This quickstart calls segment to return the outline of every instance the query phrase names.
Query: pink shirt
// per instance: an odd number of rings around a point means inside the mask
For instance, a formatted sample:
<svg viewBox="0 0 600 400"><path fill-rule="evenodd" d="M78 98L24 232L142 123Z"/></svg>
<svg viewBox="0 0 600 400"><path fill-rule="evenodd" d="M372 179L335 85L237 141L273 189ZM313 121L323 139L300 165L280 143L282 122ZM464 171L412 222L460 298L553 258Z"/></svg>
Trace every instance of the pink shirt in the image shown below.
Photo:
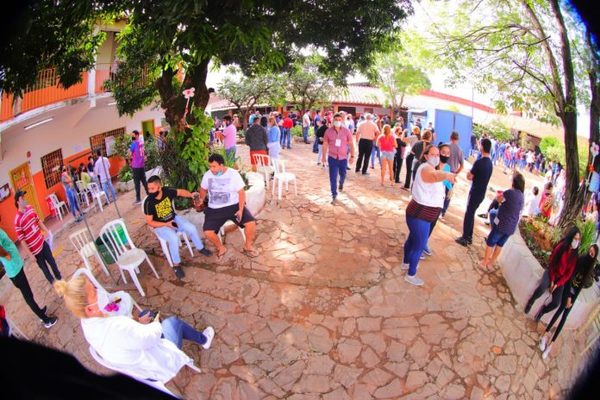
<svg viewBox="0 0 600 400"><path fill-rule="evenodd" d="M395 138L393 134L391 134L386 137L386 136L382 134L378 139L379 143L380 150L386 152L393 152L394 150L394 146Z"/></svg>
<svg viewBox="0 0 600 400"><path fill-rule="evenodd" d="M366 120L358 125L357 131L357 135L361 139L374 140L376 136L379 132L379 130L376 124L369 120Z"/></svg>
<svg viewBox="0 0 600 400"><path fill-rule="evenodd" d="M336 131L335 127L331 127L326 130L324 135L323 142L328 144L327 151L328 149L328 156L339 160L343 160L347 158L348 150L348 145L353 139L352 134L349 129L343 127L339 128L339 131Z"/></svg>
<svg viewBox="0 0 600 400"><path fill-rule="evenodd" d="M237 131L233 123L229 125L223 130L224 142L224 146L226 149L230 149L236 145L236 141Z"/></svg>

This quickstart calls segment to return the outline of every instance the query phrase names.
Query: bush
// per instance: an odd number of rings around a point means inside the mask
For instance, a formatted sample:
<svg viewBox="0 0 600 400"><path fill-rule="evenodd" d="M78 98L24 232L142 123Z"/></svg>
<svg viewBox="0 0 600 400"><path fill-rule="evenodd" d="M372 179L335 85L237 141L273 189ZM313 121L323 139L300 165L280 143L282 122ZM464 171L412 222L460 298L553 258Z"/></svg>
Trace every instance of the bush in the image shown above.
<svg viewBox="0 0 600 400"><path fill-rule="evenodd" d="M302 126L298 125L295 125L291 130L292 136L295 137L303 137Z"/></svg>
<svg viewBox="0 0 600 400"><path fill-rule="evenodd" d="M127 182L133 179L133 174L132 169L129 164L125 164L121 169L118 174L118 180L121 182Z"/></svg>

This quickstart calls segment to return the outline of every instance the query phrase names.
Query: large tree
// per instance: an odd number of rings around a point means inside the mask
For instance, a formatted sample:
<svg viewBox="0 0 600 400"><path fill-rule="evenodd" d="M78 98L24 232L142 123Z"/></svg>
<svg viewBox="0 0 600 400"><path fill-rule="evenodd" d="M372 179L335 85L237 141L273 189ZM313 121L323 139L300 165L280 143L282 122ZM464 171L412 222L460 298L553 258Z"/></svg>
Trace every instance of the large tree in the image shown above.
<svg viewBox="0 0 600 400"><path fill-rule="evenodd" d="M285 83L286 99L300 110L310 110L314 107L321 108L329 103L332 96L335 92L335 88L332 82L333 77L322 72L324 61L323 57L314 55L306 57L299 57L294 63L291 68L283 77Z"/></svg>

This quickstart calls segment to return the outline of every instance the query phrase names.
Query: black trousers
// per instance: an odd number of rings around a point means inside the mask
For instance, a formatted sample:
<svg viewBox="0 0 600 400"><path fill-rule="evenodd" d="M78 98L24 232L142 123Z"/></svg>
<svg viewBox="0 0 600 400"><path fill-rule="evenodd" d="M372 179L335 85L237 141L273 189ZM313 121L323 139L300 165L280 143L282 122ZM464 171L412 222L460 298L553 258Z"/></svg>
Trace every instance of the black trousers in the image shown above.
<svg viewBox="0 0 600 400"><path fill-rule="evenodd" d="M55 279L62 280L61 274L58 268L55 260L52 254L52 252L47 242L44 242L42 249L39 253L35 255L36 261L39 267L42 271L47 280L51 283L53 283ZM53 276L49 270L48 265L52 268Z"/></svg>
<svg viewBox="0 0 600 400"><path fill-rule="evenodd" d="M362 165L362 173L364 174L367 172L369 161L373 146L373 141L368 139L361 138L359 141L358 146L359 151L357 160L356 165L356 172L360 171Z"/></svg>
<svg viewBox="0 0 600 400"><path fill-rule="evenodd" d="M558 307L561 302L563 295L564 285L556 288L552 293L552 298L551 302L547 305L542 306L536 315L536 319L540 319L543 315L553 310ZM538 286L530 298L527 304L528 308L543 294L547 291L551 284L549 275L547 269L542 276L542 278L538 285Z"/></svg>
<svg viewBox="0 0 600 400"><path fill-rule="evenodd" d="M473 236L474 223L475 213L477 209L485 197L485 195L476 197L469 194L468 202L466 211L464 216L463 229L463 233L462 237L468 240L472 240Z"/></svg>
<svg viewBox="0 0 600 400"><path fill-rule="evenodd" d="M411 184L412 174L412 166L414 158L414 154L410 153L406 158L406 174L404 188L409 189Z"/></svg>
<svg viewBox="0 0 600 400"><path fill-rule="evenodd" d="M133 168L132 167L134 184L136 196L136 201L141 201L140 192L140 183L142 183L146 193L147 196L148 194L148 188L147 184L145 171L144 168Z"/></svg>
<svg viewBox="0 0 600 400"><path fill-rule="evenodd" d="M400 181L400 173L402 168L403 162L402 153L399 147L397 150L396 148L396 153L393 162L393 167L394 179L395 183L399 183Z"/></svg>
<svg viewBox="0 0 600 400"><path fill-rule="evenodd" d="M559 308L554 314L551 320L546 329L546 332L550 332L551 329L560 316L561 319L557 328L552 337L552 342L556 341L556 340L559 335L578 296L581 291L576 291L573 297L571 308L566 308L568 298L571 296L569 287L565 287Z"/></svg>
<svg viewBox="0 0 600 400"><path fill-rule="evenodd" d="M23 268L15 277L9 279L11 279L14 285L14 286L20 290L25 301L33 312L43 321L46 322L48 318L45 313L38 305L35 301L33 294L26 276Z"/></svg>

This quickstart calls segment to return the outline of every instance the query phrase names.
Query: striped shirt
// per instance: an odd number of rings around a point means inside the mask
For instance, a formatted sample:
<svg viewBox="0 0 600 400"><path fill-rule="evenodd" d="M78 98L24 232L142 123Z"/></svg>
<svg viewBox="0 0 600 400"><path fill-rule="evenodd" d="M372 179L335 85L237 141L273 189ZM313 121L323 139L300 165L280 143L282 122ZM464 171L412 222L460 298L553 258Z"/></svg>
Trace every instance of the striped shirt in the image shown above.
<svg viewBox="0 0 600 400"><path fill-rule="evenodd" d="M15 218L15 229L18 236L18 239L24 241L31 252L36 255L42 250L44 242L44 238L41 233L39 225L40 221L32 206L27 205L24 212L17 211Z"/></svg>

